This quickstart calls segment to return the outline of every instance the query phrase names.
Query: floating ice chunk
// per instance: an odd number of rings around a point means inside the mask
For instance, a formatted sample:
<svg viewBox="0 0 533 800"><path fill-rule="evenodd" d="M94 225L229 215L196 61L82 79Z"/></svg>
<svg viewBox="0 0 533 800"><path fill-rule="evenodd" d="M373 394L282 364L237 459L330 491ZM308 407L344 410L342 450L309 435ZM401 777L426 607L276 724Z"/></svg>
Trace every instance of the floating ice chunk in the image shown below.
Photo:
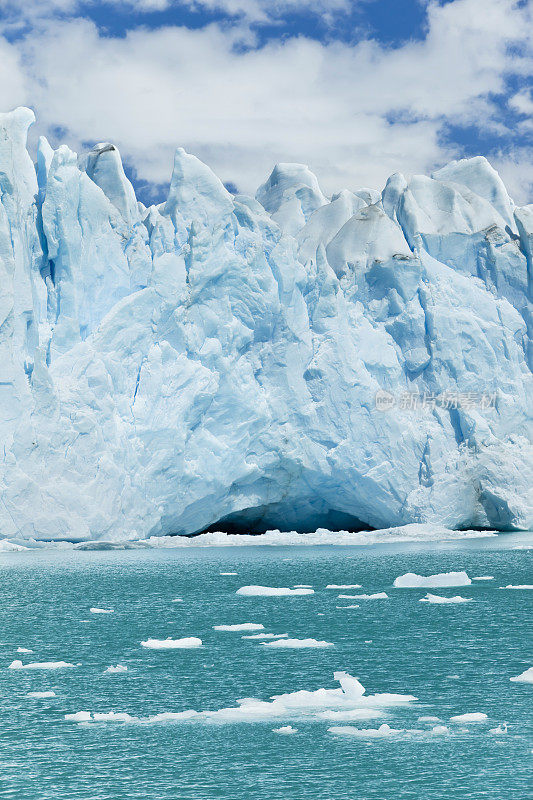
<svg viewBox="0 0 533 800"><path fill-rule="evenodd" d="M303 589L308 589L312 588L312 585L302 584L298 584L293 587L294 588L298 589L305 588Z"/></svg>
<svg viewBox="0 0 533 800"><path fill-rule="evenodd" d="M264 625L257 623L243 623L241 624L225 625L221 625L213 626L213 629L217 631L227 631L231 632L240 631L253 631L264 630Z"/></svg>
<svg viewBox="0 0 533 800"><path fill-rule="evenodd" d="M494 576L476 576L478 577L473 577L472 580L477 581L487 581L494 580Z"/></svg>
<svg viewBox="0 0 533 800"><path fill-rule="evenodd" d="M470 723L485 722L488 718L487 714L480 712L473 712L454 716L450 717L450 721L460 723Z"/></svg>
<svg viewBox="0 0 533 800"><path fill-rule="evenodd" d="M27 664L23 664L21 660L15 660L7 667L10 669L33 669L37 670L41 669L45 670L49 670L65 668L72 668L77 665L63 661L41 662L31 662Z"/></svg>
<svg viewBox="0 0 533 800"><path fill-rule="evenodd" d="M428 592L424 598L420 598L420 602L426 602L434 604L454 604L472 602L472 598L465 598L459 595L451 597L445 597L429 593Z"/></svg>
<svg viewBox="0 0 533 800"><path fill-rule="evenodd" d="M298 639L296 638L282 638L269 642L263 642L263 646L267 647L278 648L296 649L303 648L321 648L334 646L332 642L318 640L311 638Z"/></svg>
<svg viewBox="0 0 533 800"><path fill-rule="evenodd" d="M47 691L37 691L29 692L26 696L31 698L42 699L49 698L57 696L54 691L49 690Z"/></svg>
<svg viewBox="0 0 533 800"><path fill-rule="evenodd" d="M362 594L350 595L342 594L338 595L338 599L362 599L366 600L381 599L388 599L388 595L384 592L377 592L379 593L367 594Z"/></svg>
<svg viewBox="0 0 533 800"><path fill-rule="evenodd" d="M65 714L64 718L68 721L79 722L87 722L91 720L91 713L86 711L80 711L75 713Z"/></svg>
<svg viewBox="0 0 533 800"><path fill-rule="evenodd" d="M289 638L287 633L278 634L270 633L255 633L257 634L245 635L240 638L245 639L254 640L263 639L272 639Z"/></svg>
<svg viewBox="0 0 533 800"><path fill-rule="evenodd" d="M529 667L529 668L519 675L514 677L511 677L510 680L512 682L525 683L529 683L533 684L533 667Z"/></svg>
<svg viewBox="0 0 533 800"><path fill-rule="evenodd" d="M30 654L34 652L33 650L26 648L22 647L18 647L16 651L17 652L23 654Z"/></svg>
<svg viewBox="0 0 533 800"><path fill-rule="evenodd" d="M533 585L521 584L523 585L508 585L504 587L500 587L498 588L505 589L522 590L526 590L533 589Z"/></svg>
<svg viewBox="0 0 533 800"><path fill-rule="evenodd" d="M104 609L95 607L91 607L93 608L90 608L90 612L94 614L107 614L114 613L114 609Z"/></svg>
<svg viewBox="0 0 533 800"><path fill-rule="evenodd" d="M178 639L173 639L167 636L167 639L162 640L150 638L141 642L141 645L146 648L153 649L188 649L197 648L202 646L202 639L195 637L186 637Z"/></svg>
<svg viewBox="0 0 533 800"><path fill-rule="evenodd" d="M124 665L117 664L116 666L112 666L112 665L108 667L104 670L104 673L113 674L118 674L127 672L127 666L122 666Z"/></svg>
<svg viewBox="0 0 533 800"><path fill-rule="evenodd" d="M423 576L412 573L407 573L396 578L393 585L397 588L441 588L471 585L471 580L465 571L459 571L457 572L441 573L428 576Z"/></svg>
<svg viewBox="0 0 533 800"><path fill-rule="evenodd" d="M337 735L341 735L370 738L383 738L402 733L403 729L392 729L387 723L383 723L378 729L361 729L350 726L335 726L328 728L328 732Z"/></svg>
<svg viewBox="0 0 533 800"><path fill-rule="evenodd" d="M432 728L431 733L437 735L443 735L449 733L449 728L445 725L437 725Z"/></svg>
<svg viewBox="0 0 533 800"><path fill-rule="evenodd" d="M248 596L270 596L274 597L289 596L313 595L315 590L306 588L295 588L293 589L285 587L269 587L263 586L252 585L239 588L236 593L237 595Z"/></svg>
<svg viewBox="0 0 533 800"><path fill-rule="evenodd" d="M273 732L284 735L288 735L297 733L298 731L297 729L290 725L286 725L288 726L284 726L277 728L273 729Z"/></svg>
<svg viewBox="0 0 533 800"><path fill-rule="evenodd" d="M495 728L493 728L489 729L489 733L494 735L498 735L507 734L508 732L508 727L506 722L500 724Z"/></svg>
<svg viewBox="0 0 533 800"><path fill-rule="evenodd" d="M340 590L349 589L355 589L362 588L360 584L346 584L342 585L332 584L327 584L326 589Z"/></svg>
<svg viewBox="0 0 533 800"><path fill-rule="evenodd" d="M82 723L91 721L106 722L131 722L146 724L160 722L179 722L185 720L194 720L224 723L265 721L269 719L280 720L292 720L306 718L324 719L323 712L353 712L353 716L346 716L346 719L368 719L379 716L379 709L408 703L417 699L411 695L385 694L366 695L364 688L358 679L344 672L335 672L335 679L341 684L339 688L310 691L302 690L274 696L268 701L251 698L237 699L237 706L213 711L200 711L188 710L177 712L167 712L144 718L135 717L123 712L90 713L86 711L65 715L68 720Z"/></svg>
<svg viewBox="0 0 533 800"><path fill-rule="evenodd" d="M172 600L172 603L180 603L184 602L183 599L179 598L176 598Z"/></svg>
<svg viewBox="0 0 533 800"><path fill-rule="evenodd" d="M336 606L336 609L356 609L360 607L358 604L349 604L351 605L341 606Z"/></svg>
<svg viewBox="0 0 533 800"><path fill-rule="evenodd" d="M436 723L441 722L440 718L436 716L419 716L418 719L419 722Z"/></svg>
<svg viewBox="0 0 533 800"><path fill-rule="evenodd" d="M235 572L220 572L219 574L222 576L235 576L239 573Z"/></svg>

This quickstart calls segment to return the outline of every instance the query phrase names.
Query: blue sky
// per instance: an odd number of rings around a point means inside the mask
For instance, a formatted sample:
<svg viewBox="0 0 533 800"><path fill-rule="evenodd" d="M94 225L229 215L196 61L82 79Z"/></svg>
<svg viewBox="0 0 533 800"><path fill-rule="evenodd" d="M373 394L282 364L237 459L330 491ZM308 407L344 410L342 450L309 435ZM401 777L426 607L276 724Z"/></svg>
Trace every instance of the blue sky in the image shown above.
<svg viewBox="0 0 533 800"><path fill-rule="evenodd" d="M115 142L144 202L163 199L171 171L173 149L179 144L209 163L223 180L252 193L278 160L308 163L326 192L367 185L380 189L391 172L427 172L453 158L482 153L498 168L518 203L532 201L532 130L532 0L110 0L25 0L0 0L0 110L23 104L33 107L37 116L30 143L34 148L37 134L47 135L54 147L64 141L79 153L98 140Z"/></svg>

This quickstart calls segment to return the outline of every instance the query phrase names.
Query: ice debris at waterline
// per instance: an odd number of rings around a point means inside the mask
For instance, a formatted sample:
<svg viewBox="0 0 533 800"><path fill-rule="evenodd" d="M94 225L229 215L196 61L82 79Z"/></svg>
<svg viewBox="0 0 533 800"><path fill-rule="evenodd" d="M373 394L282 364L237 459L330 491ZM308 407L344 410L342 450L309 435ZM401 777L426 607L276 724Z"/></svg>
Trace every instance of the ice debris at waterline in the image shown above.
<svg viewBox="0 0 533 800"><path fill-rule="evenodd" d="M305 166L279 164L254 197L230 194L207 166L178 147L166 202L147 208L138 202L114 145L102 143L78 158L65 144L55 150L41 137L35 167L26 150L27 130L35 119L32 110L21 108L0 116L0 363L0 428L2 439L0 529L5 538L56 540L140 539L155 535L195 533L209 528L257 533L278 527L293 530L383 528L424 521L452 528L528 529L532 523L533 460L529 438L531 415L531 296L527 278L533 256L533 207L514 205L496 171L482 156L453 162L429 176L392 174L381 193L344 190L327 198Z"/></svg>
<svg viewBox="0 0 533 800"><path fill-rule="evenodd" d="M293 589L286 587L272 587L253 585L240 587L236 592L237 595L252 597L251 596L277 597L300 596L313 595L315 590L311 589Z"/></svg>
<svg viewBox="0 0 533 800"><path fill-rule="evenodd" d="M226 723L241 722L261 722L271 719L278 720L296 720L304 718L327 719L337 718L330 716L332 712L364 712L359 715L339 717L346 719L372 719L380 709L405 706L418 699L411 695L388 693L366 695L366 691L358 679L345 672L334 672L334 679L340 683L340 688L331 689L303 690L273 696L267 701L254 698L237 699L237 706L211 711L196 711L191 709L174 712L164 712L147 717L135 717L126 712L107 711L103 712L92 712L84 710L64 715L66 720L79 723L98 722L141 723L151 724L156 723L203 721Z"/></svg>

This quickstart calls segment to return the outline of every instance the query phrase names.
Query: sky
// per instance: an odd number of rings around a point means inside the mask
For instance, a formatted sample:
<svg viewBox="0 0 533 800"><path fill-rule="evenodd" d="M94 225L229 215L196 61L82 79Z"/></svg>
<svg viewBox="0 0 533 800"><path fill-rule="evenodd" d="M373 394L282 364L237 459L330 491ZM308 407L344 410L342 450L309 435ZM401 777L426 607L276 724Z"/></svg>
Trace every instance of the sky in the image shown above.
<svg viewBox="0 0 533 800"><path fill-rule="evenodd" d="M46 135L54 148L64 142L80 154L97 142L111 141L118 147L139 196L145 203L160 202L166 196L175 147L182 146L202 159L232 188L252 195L277 162L300 162L312 168L326 193L366 186L381 189L392 172L428 173L452 159L478 154L486 155L505 180L516 203L533 202L533 97L531 80L533 60L533 0L0 0L0 110L7 111L21 104L33 108L38 119L30 134L30 149L34 149L38 135Z"/></svg>

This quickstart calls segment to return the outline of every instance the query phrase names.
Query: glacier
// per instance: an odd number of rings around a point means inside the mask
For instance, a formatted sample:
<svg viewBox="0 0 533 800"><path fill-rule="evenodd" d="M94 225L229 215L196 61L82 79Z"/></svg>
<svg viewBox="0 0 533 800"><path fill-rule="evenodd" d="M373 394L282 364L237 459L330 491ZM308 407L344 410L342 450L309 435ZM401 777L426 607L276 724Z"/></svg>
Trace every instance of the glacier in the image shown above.
<svg viewBox="0 0 533 800"><path fill-rule="evenodd" d="M0 488L0 537L44 541L129 540L206 531L259 532L274 528L307 532L323 527L355 531L421 523L454 528L529 529L533 522L532 385L532 313L533 205L516 207L496 171L483 156L453 162L429 176L392 174L382 192L358 187L327 197L306 165L278 164L254 197L231 194L205 164L178 147L166 202L147 208L138 201L115 146L105 142L79 157L64 144L54 151L43 136L39 141L36 165L27 151L27 134L34 112L20 108L0 116Z"/></svg>

